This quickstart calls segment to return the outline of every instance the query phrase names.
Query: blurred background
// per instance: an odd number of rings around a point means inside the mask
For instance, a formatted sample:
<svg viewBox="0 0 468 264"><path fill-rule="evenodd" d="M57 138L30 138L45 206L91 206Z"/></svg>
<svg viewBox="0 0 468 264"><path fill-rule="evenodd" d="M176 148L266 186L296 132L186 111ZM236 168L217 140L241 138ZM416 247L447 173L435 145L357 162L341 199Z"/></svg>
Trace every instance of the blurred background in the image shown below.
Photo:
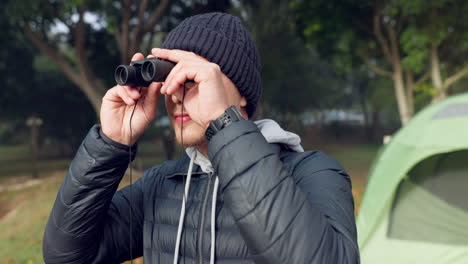
<svg viewBox="0 0 468 264"><path fill-rule="evenodd" d="M262 58L263 97L257 110L256 119L269 118L276 120L285 128L300 135L305 149L323 151L339 161L352 177L357 215L367 181L369 169L384 141L384 136L391 135L404 126L422 109L451 95L468 91L468 33L468 0L261 0L255 1L231 0L2 0L0 7L0 263L42 263L41 244L44 228L58 189L77 148L92 125L98 123L101 99L107 90L115 85L113 74L116 65L128 62L135 52L149 53L151 48L160 46L167 33L184 18L200 13L215 11L227 12L240 17L254 38ZM169 123L161 103L158 117L140 140L139 153L133 165L137 175L145 169L168 159L177 159L183 152L175 143Z"/></svg>

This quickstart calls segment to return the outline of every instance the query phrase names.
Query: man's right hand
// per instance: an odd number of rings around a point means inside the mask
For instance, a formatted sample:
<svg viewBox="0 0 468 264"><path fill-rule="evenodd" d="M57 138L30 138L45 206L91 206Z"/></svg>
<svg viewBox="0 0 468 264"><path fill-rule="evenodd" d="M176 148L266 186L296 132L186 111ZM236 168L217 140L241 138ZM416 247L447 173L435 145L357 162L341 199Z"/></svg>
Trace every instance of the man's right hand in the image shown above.
<svg viewBox="0 0 468 264"><path fill-rule="evenodd" d="M148 126L154 119L156 115L157 105L160 92L159 91L162 84L153 82L149 87L141 87L140 93L138 87L122 86L118 85L108 90L103 99L100 112L101 126L102 132L111 139L125 145L133 145L143 133ZM132 137L130 140L130 126L129 121L135 104L138 99L138 103L133 116L131 125L132 133ZM137 53L132 57L132 61L145 58L141 53Z"/></svg>

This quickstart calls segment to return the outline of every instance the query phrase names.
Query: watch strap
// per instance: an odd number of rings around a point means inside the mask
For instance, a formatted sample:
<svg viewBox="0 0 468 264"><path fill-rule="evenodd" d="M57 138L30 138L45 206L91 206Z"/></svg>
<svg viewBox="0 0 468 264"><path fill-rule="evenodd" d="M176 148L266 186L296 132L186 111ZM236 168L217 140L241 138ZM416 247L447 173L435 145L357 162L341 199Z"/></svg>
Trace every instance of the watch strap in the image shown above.
<svg viewBox="0 0 468 264"><path fill-rule="evenodd" d="M243 116L242 115L239 110L234 106L230 106L232 107L227 108L223 114L216 119L210 122L210 123L205 133L205 135L208 140L208 141L219 131L224 128L228 126L235 121L244 120Z"/></svg>

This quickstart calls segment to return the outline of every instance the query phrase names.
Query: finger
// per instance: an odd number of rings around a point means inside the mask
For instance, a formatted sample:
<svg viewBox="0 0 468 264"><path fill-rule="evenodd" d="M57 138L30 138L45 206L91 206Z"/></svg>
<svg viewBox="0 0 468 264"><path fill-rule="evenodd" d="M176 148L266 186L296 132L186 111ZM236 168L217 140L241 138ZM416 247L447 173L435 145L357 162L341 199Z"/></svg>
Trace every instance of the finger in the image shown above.
<svg viewBox="0 0 468 264"><path fill-rule="evenodd" d="M156 57L172 61L176 63L180 61L182 57L180 53L174 52L173 52L174 50L163 49L157 48L153 48L152 51L152 55L156 56Z"/></svg>
<svg viewBox="0 0 468 264"><path fill-rule="evenodd" d="M169 82L165 84L166 88L166 94L172 94L176 91L187 82L187 81L192 80L197 84L201 82L203 78L197 78L199 73L201 73L199 67L195 66L183 65L185 66L181 67L174 72L172 77Z"/></svg>
<svg viewBox="0 0 468 264"><path fill-rule="evenodd" d="M184 63L182 61L181 63L177 63L174 67L170 72L166 78L162 87L162 91L160 91L164 94L167 94L167 89L169 85L170 84L171 84L173 79L178 73L183 66Z"/></svg>
<svg viewBox="0 0 468 264"><path fill-rule="evenodd" d="M139 91L140 88L139 87L123 86L129 96L134 99L138 99L142 96L141 95Z"/></svg>
<svg viewBox="0 0 468 264"><path fill-rule="evenodd" d="M205 60L201 56L194 54L196 53L181 50L173 49L169 49L153 48L152 51L152 55L153 55L159 58L168 60L176 63L186 58L187 59L195 59L199 60L201 59Z"/></svg>
<svg viewBox="0 0 468 264"><path fill-rule="evenodd" d="M148 107L148 109L152 112L156 111L159 97L160 93L159 92L160 87L161 89L162 83L158 83L154 82L148 86L147 91L145 98L144 105L145 103L145 108Z"/></svg>
<svg viewBox="0 0 468 264"><path fill-rule="evenodd" d="M123 86L118 85L108 90L104 97L105 100L108 100L117 103L133 104L133 99L128 96L125 91L123 87Z"/></svg>
<svg viewBox="0 0 468 264"><path fill-rule="evenodd" d="M189 82L193 83L190 87L194 86L193 85L194 78L196 74L200 69L204 65L201 65L199 61L189 61L185 60L176 64L176 65L171 71L165 81L165 85L162 88L162 94L172 94L176 90L182 85L184 85ZM179 76L185 73L185 78ZM169 87L173 87L170 90Z"/></svg>
<svg viewBox="0 0 468 264"><path fill-rule="evenodd" d="M126 103L128 105L133 105L135 103L134 99L131 98L129 94L128 94L126 89L125 86L118 86L116 91L118 96L120 97L122 101Z"/></svg>
<svg viewBox="0 0 468 264"><path fill-rule="evenodd" d="M188 78L185 72L181 72L175 76L167 86L166 89L166 94L172 95L173 94L178 91L181 87L184 87L184 85Z"/></svg>
<svg viewBox="0 0 468 264"><path fill-rule="evenodd" d="M131 61L140 60L140 59L144 59L144 57L142 53L137 53L133 55Z"/></svg>

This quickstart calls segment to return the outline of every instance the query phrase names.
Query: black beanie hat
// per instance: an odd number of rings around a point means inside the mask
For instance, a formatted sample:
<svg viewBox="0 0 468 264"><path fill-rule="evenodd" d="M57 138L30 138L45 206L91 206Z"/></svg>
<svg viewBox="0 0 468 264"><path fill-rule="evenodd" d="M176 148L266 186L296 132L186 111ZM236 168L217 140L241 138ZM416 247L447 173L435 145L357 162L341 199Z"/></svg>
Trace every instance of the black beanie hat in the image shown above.
<svg viewBox="0 0 468 264"><path fill-rule="evenodd" d="M246 109L248 116L252 117L254 113L261 94L260 59L255 44L246 30L238 17L223 13L214 12L197 15L188 18L184 20L169 33L162 45L162 48L169 49L178 49L193 52L220 66L221 70L235 85L241 95L245 97L247 102Z"/></svg>

